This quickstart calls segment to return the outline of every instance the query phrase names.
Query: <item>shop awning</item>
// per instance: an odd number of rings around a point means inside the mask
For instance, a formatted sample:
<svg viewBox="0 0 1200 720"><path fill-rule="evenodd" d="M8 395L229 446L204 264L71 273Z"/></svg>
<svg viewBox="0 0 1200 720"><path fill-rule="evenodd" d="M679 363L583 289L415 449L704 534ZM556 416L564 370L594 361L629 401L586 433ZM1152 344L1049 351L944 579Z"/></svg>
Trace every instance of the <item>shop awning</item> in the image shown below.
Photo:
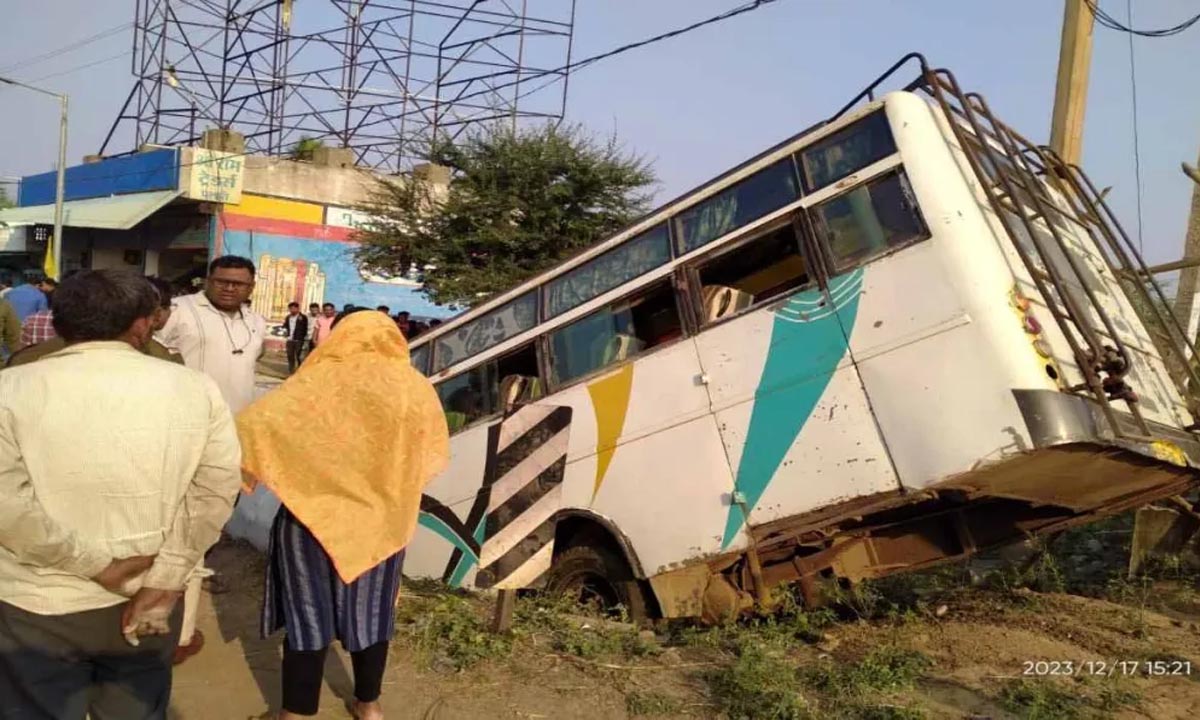
<svg viewBox="0 0 1200 720"><path fill-rule="evenodd" d="M178 189L69 201L64 203L63 224L68 227L119 230L130 229L182 194ZM0 222L9 225L54 225L55 204L0 209Z"/></svg>

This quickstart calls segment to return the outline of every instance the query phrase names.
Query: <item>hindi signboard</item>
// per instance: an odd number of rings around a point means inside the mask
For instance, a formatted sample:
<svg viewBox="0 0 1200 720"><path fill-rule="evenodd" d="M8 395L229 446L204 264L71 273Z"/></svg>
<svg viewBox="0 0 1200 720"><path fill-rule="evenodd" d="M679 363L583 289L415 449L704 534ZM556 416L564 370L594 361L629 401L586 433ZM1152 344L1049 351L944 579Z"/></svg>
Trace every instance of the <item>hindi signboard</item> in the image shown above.
<svg viewBox="0 0 1200 720"><path fill-rule="evenodd" d="M202 148L195 148L187 196L192 199L215 203L236 204L241 203L243 187L245 155L228 153Z"/></svg>

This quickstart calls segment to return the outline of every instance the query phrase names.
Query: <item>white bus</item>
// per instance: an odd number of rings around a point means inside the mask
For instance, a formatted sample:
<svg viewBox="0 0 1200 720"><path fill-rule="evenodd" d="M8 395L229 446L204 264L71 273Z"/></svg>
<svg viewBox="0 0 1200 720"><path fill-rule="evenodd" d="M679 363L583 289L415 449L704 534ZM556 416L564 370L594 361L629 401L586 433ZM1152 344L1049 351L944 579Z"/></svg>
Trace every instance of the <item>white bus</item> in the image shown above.
<svg viewBox="0 0 1200 720"><path fill-rule="evenodd" d="M1158 311L1157 289L1136 280L1142 262L1086 178L996 120L979 96L962 94L953 76L913 54L901 60L841 112L656 210L616 236L435 329L412 344L413 362L435 382L453 432L451 467L427 487L419 529L407 553L406 572L463 586L532 586L593 595L638 613L680 617L731 613L786 581L815 600L824 581L848 582L923 567L1144 504L1185 490L1197 479L1196 405L1186 388L1199 386L1175 319ZM518 458L533 482L498 488L488 478L509 390L521 387L523 411L566 442L565 455ZM877 89L914 63L918 78L903 89L877 96Z"/></svg>

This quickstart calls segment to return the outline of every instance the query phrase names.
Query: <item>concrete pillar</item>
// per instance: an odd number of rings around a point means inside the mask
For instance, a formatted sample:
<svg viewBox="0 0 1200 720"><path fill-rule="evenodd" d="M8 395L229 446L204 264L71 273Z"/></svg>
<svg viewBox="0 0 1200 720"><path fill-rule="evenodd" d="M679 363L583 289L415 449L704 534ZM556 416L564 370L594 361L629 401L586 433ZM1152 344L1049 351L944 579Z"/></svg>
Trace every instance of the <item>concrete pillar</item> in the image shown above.
<svg viewBox="0 0 1200 720"><path fill-rule="evenodd" d="M353 150L349 148L339 148L333 147L319 146L313 149L312 162L316 165L321 167L350 168L355 166L355 158Z"/></svg>
<svg viewBox="0 0 1200 720"><path fill-rule="evenodd" d="M204 131L202 137L200 145L204 148L224 152L239 154L245 152L245 139L242 134L232 130L217 128L209 128Z"/></svg>

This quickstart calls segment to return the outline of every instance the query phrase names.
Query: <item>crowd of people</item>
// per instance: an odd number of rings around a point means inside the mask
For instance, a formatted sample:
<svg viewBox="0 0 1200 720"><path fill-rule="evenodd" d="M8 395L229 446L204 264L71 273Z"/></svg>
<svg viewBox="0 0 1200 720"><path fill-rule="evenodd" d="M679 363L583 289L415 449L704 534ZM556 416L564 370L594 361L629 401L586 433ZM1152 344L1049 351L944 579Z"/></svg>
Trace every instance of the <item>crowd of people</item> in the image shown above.
<svg viewBox="0 0 1200 720"><path fill-rule="evenodd" d="M294 373L306 357L329 336L332 324L340 316L334 303L310 304L307 313L303 313L299 302L291 302L288 306L288 314L279 328L286 339L286 351L289 373ZM410 341L442 323L437 318L424 321L413 319L408 311L402 311L393 315L389 306L381 305L374 309L391 319L405 339ZM367 309L350 304L343 306L341 315Z"/></svg>
<svg viewBox="0 0 1200 720"><path fill-rule="evenodd" d="M0 695L4 717L79 720L166 718L173 666L199 651L204 639L194 626L207 554L234 511L238 494L263 483L282 501L271 532L262 616L263 636L284 630L280 719L316 715L326 650L336 639L352 654L356 717L376 720L405 548L415 529L422 487L448 463L448 431L438 398L427 378L412 368L399 317L359 307L304 316L295 305L285 322L295 373L288 382L258 398L254 373L268 330L266 319L246 307L255 284L255 266L246 258L226 256L213 260L201 292L173 298L169 284L125 270L80 271L62 280L12 288L0 302L1 339L13 351L0 375Z"/></svg>

